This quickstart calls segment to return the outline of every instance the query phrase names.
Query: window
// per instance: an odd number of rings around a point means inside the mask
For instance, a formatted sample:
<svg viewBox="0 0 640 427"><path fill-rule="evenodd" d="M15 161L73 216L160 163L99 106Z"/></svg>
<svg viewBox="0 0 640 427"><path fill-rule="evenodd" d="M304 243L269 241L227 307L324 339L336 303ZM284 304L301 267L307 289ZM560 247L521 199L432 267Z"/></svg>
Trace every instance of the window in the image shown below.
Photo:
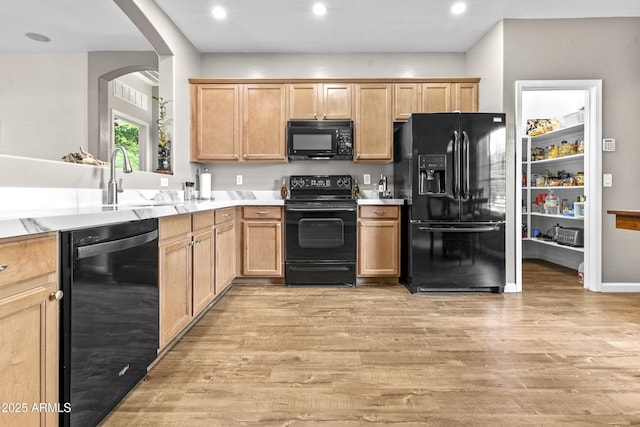
<svg viewBox="0 0 640 427"><path fill-rule="evenodd" d="M113 119L112 126L113 131L112 134L113 148L121 147L127 152L133 171L143 171L147 170L150 162L147 158L148 151L145 147L145 142L148 138L146 137L148 128L147 124L136 120L114 110L113 109L112 114ZM123 164L123 160L122 156L116 156L116 167L121 168Z"/></svg>

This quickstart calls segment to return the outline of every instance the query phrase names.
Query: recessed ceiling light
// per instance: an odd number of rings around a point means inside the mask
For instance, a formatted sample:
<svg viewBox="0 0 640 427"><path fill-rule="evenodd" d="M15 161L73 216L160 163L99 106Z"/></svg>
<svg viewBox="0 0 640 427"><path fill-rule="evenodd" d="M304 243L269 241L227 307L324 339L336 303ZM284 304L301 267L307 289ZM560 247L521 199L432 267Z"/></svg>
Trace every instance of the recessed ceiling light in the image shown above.
<svg viewBox="0 0 640 427"><path fill-rule="evenodd" d="M324 15L326 12L326 7L323 5L325 4L317 3L313 5L313 11L315 15L320 16Z"/></svg>
<svg viewBox="0 0 640 427"><path fill-rule="evenodd" d="M219 6L217 6L212 9L212 14L216 19L221 20L225 19L227 15L226 11L223 7Z"/></svg>
<svg viewBox="0 0 640 427"><path fill-rule="evenodd" d="M50 38L44 35L37 33L29 32L24 34L26 37L35 41L42 42L50 42L51 40Z"/></svg>
<svg viewBox="0 0 640 427"><path fill-rule="evenodd" d="M463 2L456 2L458 3L454 3L451 8L451 12L456 15L458 15L464 13L466 9L466 4Z"/></svg>

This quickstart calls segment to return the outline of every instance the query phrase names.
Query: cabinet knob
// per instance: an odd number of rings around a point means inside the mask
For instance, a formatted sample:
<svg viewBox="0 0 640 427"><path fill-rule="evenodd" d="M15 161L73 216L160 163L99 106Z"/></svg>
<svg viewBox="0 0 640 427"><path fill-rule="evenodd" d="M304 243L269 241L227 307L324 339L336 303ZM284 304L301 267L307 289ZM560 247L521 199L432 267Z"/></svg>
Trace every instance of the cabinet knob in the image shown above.
<svg viewBox="0 0 640 427"><path fill-rule="evenodd" d="M7 269L8 268L8 264L3 264L1 265L0 266L0 272L1 272Z"/></svg>
<svg viewBox="0 0 640 427"><path fill-rule="evenodd" d="M59 291L53 292L49 295L51 299L59 301L63 298L64 294L62 290L57 290Z"/></svg>
<svg viewBox="0 0 640 427"><path fill-rule="evenodd" d="M323 120L326 120L327 119L327 115L325 112L323 115Z"/></svg>
<svg viewBox="0 0 640 427"><path fill-rule="evenodd" d="M313 118L317 120L318 116L317 113L314 113L313 116Z"/></svg>

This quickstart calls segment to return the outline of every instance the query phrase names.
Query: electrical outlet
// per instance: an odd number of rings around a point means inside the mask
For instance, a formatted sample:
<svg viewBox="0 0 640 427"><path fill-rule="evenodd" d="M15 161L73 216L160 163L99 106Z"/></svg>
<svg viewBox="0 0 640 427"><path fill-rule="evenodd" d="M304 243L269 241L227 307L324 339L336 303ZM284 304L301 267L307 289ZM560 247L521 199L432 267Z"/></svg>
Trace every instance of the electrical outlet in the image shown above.
<svg viewBox="0 0 640 427"><path fill-rule="evenodd" d="M236 175L236 185L242 185L243 183L243 176L241 175Z"/></svg>
<svg viewBox="0 0 640 427"><path fill-rule="evenodd" d="M169 186L169 182L168 178L164 177L163 177L161 178L160 179L160 186L163 187L167 187Z"/></svg>
<svg viewBox="0 0 640 427"><path fill-rule="evenodd" d="M612 174L603 174L603 187L612 187Z"/></svg>
<svg viewBox="0 0 640 427"><path fill-rule="evenodd" d="M366 185L370 185L371 183L371 175L369 174L364 174L363 177L363 184Z"/></svg>

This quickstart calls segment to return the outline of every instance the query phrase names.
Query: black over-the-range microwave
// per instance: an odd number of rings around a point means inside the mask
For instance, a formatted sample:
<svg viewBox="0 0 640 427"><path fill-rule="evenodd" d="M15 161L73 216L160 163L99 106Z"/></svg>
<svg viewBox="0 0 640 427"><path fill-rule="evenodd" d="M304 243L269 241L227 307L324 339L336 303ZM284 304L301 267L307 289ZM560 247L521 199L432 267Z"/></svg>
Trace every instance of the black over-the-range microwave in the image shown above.
<svg viewBox="0 0 640 427"><path fill-rule="evenodd" d="M309 121L289 121L287 124L287 134L288 156L289 160L353 160L353 121L324 120L320 121L311 120Z"/></svg>

